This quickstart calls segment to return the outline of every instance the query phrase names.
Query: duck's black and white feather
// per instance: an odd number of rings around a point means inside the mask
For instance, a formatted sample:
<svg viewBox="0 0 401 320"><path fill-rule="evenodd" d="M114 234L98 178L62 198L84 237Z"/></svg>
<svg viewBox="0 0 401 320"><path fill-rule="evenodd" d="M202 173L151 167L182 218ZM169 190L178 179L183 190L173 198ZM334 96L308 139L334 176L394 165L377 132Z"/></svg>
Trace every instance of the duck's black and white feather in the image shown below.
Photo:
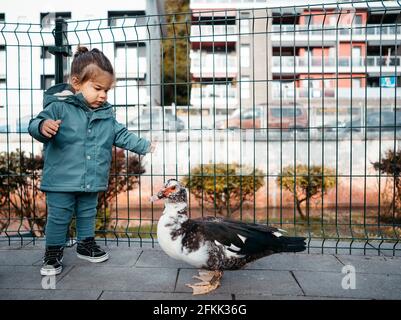
<svg viewBox="0 0 401 320"><path fill-rule="evenodd" d="M161 247L169 256L186 262L196 267L212 270L231 270L240 268L250 262L265 256L281 252L297 252L305 250L305 237L288 237L282 234L286 231L277 228L216 217L208 217L196 219L189 219L186 210L186 189L181 186L178 181L170 179L156 197L160 199L165 198L166 200L164 212L158 223L158 241Z"/></svg>

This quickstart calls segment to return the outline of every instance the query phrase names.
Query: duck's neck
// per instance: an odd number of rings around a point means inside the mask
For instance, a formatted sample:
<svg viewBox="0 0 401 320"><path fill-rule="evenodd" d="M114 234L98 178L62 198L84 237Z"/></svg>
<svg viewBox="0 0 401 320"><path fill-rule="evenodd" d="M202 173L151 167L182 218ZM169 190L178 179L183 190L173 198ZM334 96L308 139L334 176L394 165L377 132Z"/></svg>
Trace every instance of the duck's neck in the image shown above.
<svg viewBox="0 0 401 320"><path fill-rule="evenodd" d="M180 224L188 220L187 209L187 204L184 202L174 203L170 203L166 202L165 204L165 208L164 213L170 219L174 220L174 223L176 223Z"/></svg>

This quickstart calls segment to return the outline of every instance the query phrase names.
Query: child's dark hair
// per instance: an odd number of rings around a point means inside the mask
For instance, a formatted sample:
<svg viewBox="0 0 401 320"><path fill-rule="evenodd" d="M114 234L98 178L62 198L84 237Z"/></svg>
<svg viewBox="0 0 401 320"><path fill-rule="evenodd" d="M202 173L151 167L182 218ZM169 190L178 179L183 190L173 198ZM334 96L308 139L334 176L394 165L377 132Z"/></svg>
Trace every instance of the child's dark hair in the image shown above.
<svg viewBox="0 0 401 320"><path fill-rule="evenodd" d="M71 77L77 77L78 82L82 83L93 78L98 70L92 66L95 66L106 72L110 73L113 77L115 76L114 72L113 67L109 60L103 53L103 52L95 48L89 51L86 47L82 46L78 46L76 51L74 54L74 58L72 62L71 69Z"/></svg>

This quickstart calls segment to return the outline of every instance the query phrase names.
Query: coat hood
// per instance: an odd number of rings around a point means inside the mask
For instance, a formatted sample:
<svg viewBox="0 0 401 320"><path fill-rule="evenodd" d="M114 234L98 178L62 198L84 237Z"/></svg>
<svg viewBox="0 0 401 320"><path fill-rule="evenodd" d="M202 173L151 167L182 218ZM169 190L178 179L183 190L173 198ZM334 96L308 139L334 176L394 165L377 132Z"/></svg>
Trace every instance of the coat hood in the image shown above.
<svg viewBox="0 0 401 320"><path fill-rule="evenodd" d="M76 94L75 91L71 85L67 83L63 83L52 86L44 92L43 104L43 108L45 108L49 105L54 102L58 102L62 101L73 104L77 106L82 107L87 110L96 111L100 110L104 110L112 107L107 101L99 108L94 109L90 107L81 93Z"/></svg>

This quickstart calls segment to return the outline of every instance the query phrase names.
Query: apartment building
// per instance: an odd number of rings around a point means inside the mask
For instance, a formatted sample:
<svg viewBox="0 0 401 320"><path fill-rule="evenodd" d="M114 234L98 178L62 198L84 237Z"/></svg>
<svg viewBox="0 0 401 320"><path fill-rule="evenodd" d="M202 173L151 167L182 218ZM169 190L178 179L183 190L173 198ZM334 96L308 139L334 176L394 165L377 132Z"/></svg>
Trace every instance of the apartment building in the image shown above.
<svg viewBox="0 0 401 320"><path fill-rule="evenodd" d="M400 97L400 90L396 88L401 86L401 46L400 6L383 8L378 5L369 7L365 5L359 6L346 6L340 7L328 6L324 8L298 8L296 12L281 13L277 10L273 10L272 40L272 51L273 99L294 99L318 106L324 101L325 106L345 106L350 104L376 106L380 103L394 106L396 97Z"/></svg>
<svg viewBox="0 0 401 320"><path fill-rule="evenodd" d="M40 111L43 91L55 83L55 57L49 53L49 48L54 45L53 33L56 18L64 18L67 22L67 39L73 53L78 44L101 49L108 57L114 66L116 74L116 86L109 94L109 101L116 106L117 115L122 121L131 118L138 114L138 107L161 105L160 75L161 53L160 41L163 30L158 26L157 15L164 13L164 1L144 0L131 1L123 0L108 1L84 2L73 0L67 2L46 0L35 1L22 0L0 2L0 126L5 128L7 124L11 132L25 129L19 127L19 121L25 127L32 115ZM68 79L69 66L73 57L69 57L66 62L65 77L64 81Z"/></svg>
<svg viewBox="0 0 401 320"><path fill-rule="evenodd" d="M401 47L400 5L392 1L363 3L363 2L336 4L330 1L296 3L283 1L207 0L191 0L192 19L191 38L191 74L195 83L192 87L191 103L194 107L211 108L228 112L239 107L249 107L260 104L298 102L312 108L343 108L385 105L394 106L401 95Z"/></svg>
<svg viewBox="0 0 401 320"><path fill-rule="evenodd" d="M267 9L252 10L256 8L262 8L266 7L266 1L257 0L249 1L211 1L191 0L190 5L192 17L191 35L190 39L191 43L191 73L193 83L191 93L191 105L196 108L210 110L214 109L217 113L224 113L229 112L241 105L246 106L265 102L268 96L266 81L268 77L267 58L269 52L266 47L266 24L270 22L266 18Z"/></svg>

